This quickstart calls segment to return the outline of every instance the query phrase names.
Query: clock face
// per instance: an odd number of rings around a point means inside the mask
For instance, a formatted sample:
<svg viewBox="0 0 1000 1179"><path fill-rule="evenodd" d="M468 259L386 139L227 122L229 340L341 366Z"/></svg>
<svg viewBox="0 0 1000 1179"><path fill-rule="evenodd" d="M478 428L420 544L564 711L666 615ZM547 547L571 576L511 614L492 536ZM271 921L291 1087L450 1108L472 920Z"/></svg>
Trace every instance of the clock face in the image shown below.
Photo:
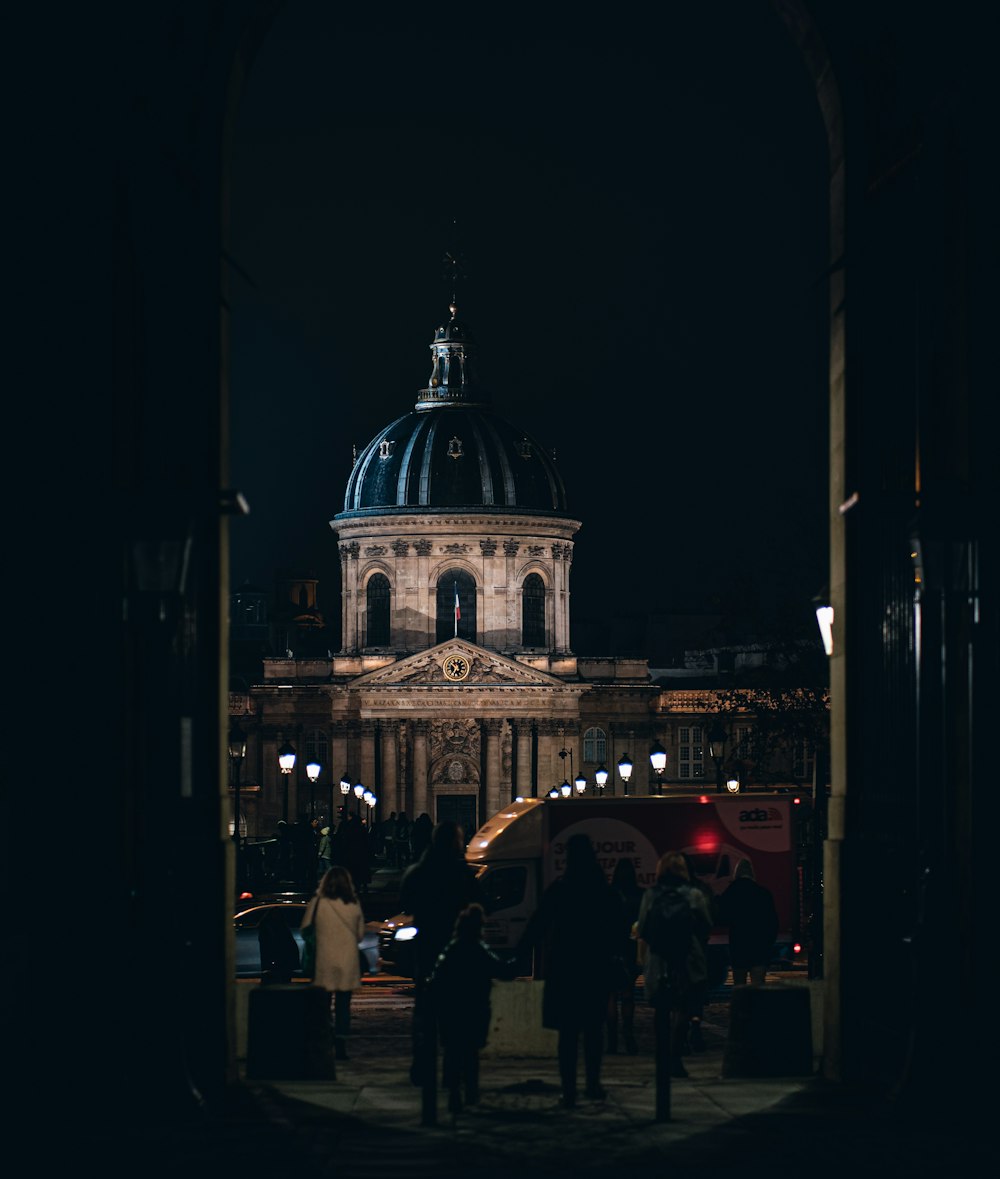
<svg viewBox="0 0 1000 1179"><path fill-rule="evenodd" d="M460 681L465 679L468 675L470 671L470 665L467 659L459 654L446 658L443 664L443 670L446 678L453 681Z"/></svg>

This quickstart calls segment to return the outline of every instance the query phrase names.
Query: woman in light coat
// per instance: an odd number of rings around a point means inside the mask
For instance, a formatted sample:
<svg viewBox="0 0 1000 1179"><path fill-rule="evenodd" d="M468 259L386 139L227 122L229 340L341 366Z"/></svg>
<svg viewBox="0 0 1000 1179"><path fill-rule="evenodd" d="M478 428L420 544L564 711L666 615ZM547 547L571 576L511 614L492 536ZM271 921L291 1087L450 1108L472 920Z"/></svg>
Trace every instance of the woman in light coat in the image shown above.
<svg viewBox="0 0 1000 1179"><path fill-rule="evenodd" d="M332 993L334 1017L334 1039L336 1059L348 1060L346 1049L350 1026L350 1006L352 993L360 987L361 981L359 944L365 934L365 920L350 873L344 866L332 866L322 877L315 896L306 907L302 923L303 929L315 920L316 952L314 983Z"/></svg>

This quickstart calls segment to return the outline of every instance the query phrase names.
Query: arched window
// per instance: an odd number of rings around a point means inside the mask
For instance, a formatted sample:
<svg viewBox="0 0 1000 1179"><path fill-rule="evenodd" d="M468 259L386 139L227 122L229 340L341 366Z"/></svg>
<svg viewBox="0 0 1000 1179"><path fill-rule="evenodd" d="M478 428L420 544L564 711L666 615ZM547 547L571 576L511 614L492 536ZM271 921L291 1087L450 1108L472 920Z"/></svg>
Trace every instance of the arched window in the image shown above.
<svg viewBox="0 0 1000 1179"><path fill-rule="evenodd" d="M539 574L532 573L525 578L522 589L522 644L526 647L546 647L545 622L545 583Z"/></svg>
<svg viewBox="0 0 1000 1179"><path fill-rule="evenodd" d="M583 741L583 759L585 763L592 763L596 765L606 764L607 758L607 739L605 731L598 727L591 727L585 731Z"/></svg>
<svg viewBox="0 0 1000 1179"><path fill-rule="evenodd" d="M390 645L390 585L386 576L376 572L368 581L366 589L366 647L384 647Z"/></svg>
<svg viewBox="0 0 1000 1179"><path fill-rule="evenodd" d="M477 606L475 581L470 575L460 570L446 571L438 580L436 600L436 642L440 643L456 635L474 643L477 635Z"/></svg>

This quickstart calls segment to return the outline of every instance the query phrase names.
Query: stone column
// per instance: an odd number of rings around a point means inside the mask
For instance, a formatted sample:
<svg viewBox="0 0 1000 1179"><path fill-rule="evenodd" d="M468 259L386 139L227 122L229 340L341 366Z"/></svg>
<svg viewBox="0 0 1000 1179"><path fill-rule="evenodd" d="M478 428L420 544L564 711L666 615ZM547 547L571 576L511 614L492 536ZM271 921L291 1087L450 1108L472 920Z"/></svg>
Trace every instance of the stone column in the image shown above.
<svg viewBox="0 0 1000 1179"><path fill-rule="evenodd" d="M357 777L367 789L375 789L375 753L376 723L370 719L363 719L360 724L360 741L356 757L358 762ZM357 801L354 797L352 790L353 808L357 811ZM363 818L366 814L366 807L362 804L361 813Z"/></svg>
<svg viewBox="0 0 1000 1179"><path fill-rule="evenodd" d="M497 719L487 719L482 723L485 734L485 764L486 770L480 790L479 808L480 812L480 825L495 814L503 805L502 790L502 774L500 741L502 721Z"/></svg>
<svg viewBox="0 0 1000 1179"><path fill-rule="evenodd" d="M546 796L553 785L558 786L563 780L562 762L557 755L561 747L560 725L548 719L538 721L538 788L539 796Z"/></svg>
<svg viewBox="0 0 1000 1179"><path fill-rule="evenodd" d="M358 623L359 607L357 590L359 542L351 542L340 546L342 577L342 636L341 649L345 652L357 652L359 648L358 643Z"/></svg>
<svg viewBox="0 0 1000 1179"><path fill-rule="evenodd" d="M428 785L428 753L427 748L428 724L427 720L418 720L413 723L413 813L411 817L415 817L425 810L431 817L436 823L436 815Z"/></svg>
<svg viewBox="0 0 1000 1179"><path fill-rule="evenodd" d="M514 793L523 797L530 797L532 793L532 735L533 721L526 719L520 719L513 722L516 752L515 757L516 774L515 789Z"/></svg>
<svg viewBox="0 0 1000 1179"><path fill-rule="evenodd" d="M399 726L397 721L381 720L379 724L381 740L381 781L376 789L379 799L379 812L387 817L392 810L398 811L405 808L398 780L398 742Z"/></svg>

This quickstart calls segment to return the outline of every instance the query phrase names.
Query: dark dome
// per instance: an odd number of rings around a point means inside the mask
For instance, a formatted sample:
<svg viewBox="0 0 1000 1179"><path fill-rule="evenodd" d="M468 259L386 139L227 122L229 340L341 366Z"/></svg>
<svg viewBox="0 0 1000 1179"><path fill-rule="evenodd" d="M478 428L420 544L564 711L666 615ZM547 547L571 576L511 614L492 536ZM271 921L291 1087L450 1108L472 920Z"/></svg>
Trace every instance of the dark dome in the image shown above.
<svg viewBox="0 0 1000 1179"><path fill-rule="evenodd" d="M458 404L411 411L382 430L361 452L348 481L343 514L383 509L423 511L434 510L481 509L566 514L565 488L552 458L531 438L481 405Z"/></svg>
<svg viewBox="0 0 1000 1179"><path fill-rule="evenodd" d="M431 345L432 369L427 386L419 391L415 409L380 432L360 453L348 482L343 515L370 512L483 510L566 515L565 489L554 462L530 437L493 413L476 377L475 341L467 326L458 321L455 301L450 304L451 319L437 330Z"/></svg>

